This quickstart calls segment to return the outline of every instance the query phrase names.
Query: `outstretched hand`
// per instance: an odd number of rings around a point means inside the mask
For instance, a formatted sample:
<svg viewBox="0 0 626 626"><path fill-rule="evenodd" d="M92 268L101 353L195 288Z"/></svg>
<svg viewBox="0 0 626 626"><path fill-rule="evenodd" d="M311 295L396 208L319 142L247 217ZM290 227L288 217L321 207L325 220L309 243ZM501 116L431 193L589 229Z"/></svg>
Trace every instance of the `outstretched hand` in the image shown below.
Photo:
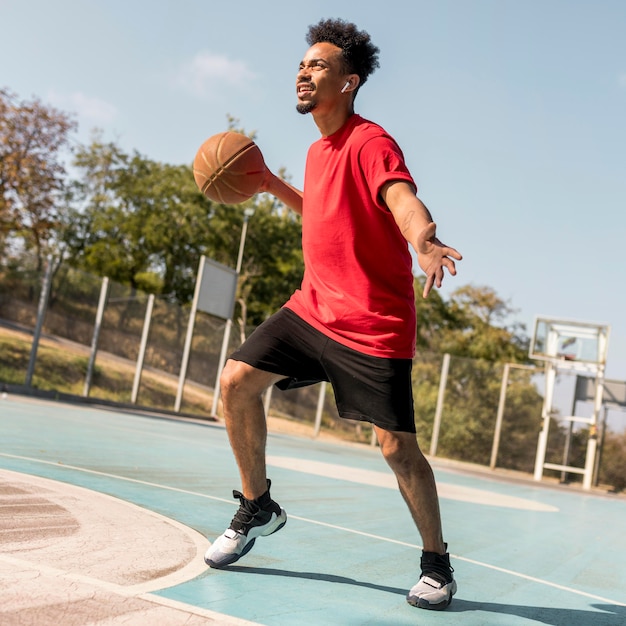
<svg viewBox="0 0 626 626"><path fill-rule="evenodd" d="M418 263L423 272L426 274L426 281L423 292L423 298L426 298L434 285L440 289L444 276L444 268L447 268L451 275L456 275L456 266L454 260L462 260L462 255L455 249L445 245L435 237L436 229L436 224L432 221L418 234L416 244L416 250L418 254Z"/></svg>

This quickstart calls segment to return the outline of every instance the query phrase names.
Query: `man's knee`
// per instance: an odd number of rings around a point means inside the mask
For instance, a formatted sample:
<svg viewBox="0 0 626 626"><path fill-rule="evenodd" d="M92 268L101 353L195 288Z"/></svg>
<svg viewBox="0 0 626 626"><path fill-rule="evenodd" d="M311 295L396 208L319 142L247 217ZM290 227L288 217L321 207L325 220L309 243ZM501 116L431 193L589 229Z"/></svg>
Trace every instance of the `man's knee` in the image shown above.
<svg viewBox="0 0 626 626"><path fill-rule="evenodd" d="M256 369L244 362L231 359L227 359L225 365L220 376L220 386L222 393L225 397L237 395L260 396L273 382L274 375L264 371Z"/></svg>
<svg viewBox="0 0 626 626"><path fill-rule="evenodd" d="M382 453L389 466L397 473L401 474L419 472L423 465L427 465L427 462L418 445L416 435L412 433L381 431L378 437Z"/></svg>
<svg viewBox="0 0 626 626"><path fill-rule="evenodd" d="M242 362L229 359L226 362L220 376L220 385L223 396L228 396L239 393L243 390L249 389L249 385L246 383L246 379L250 377L248 370L253 368Z"/></svg>
<svg viewBox="0 0 626 626"><path fill-rule="evenodd" d="M223 391L237 385L241 379L242 375L240 364L240 362L228 359L225 364L220 375L220 385Z"/></svg>

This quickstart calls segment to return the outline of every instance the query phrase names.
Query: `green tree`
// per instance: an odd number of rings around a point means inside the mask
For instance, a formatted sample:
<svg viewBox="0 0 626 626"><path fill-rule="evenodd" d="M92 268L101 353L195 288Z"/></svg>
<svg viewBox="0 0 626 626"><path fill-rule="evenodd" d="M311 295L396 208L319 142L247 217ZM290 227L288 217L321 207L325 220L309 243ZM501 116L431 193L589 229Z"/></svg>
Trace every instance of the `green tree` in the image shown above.
<svg viewBox="0 0 626 626"><path fill-rule="evenodd" d="M285 208L272 197L265 195L258 198L254 215L250 221L242 269L241 295L250 294L246 297L248 324L256 326L284 304L301 282L303 271L303 259L301 247L301 225L300 216Z"/></svg>
<svg viewBox="0 0 626 626"><path fill-rule="evenodd" d="M75 165L83 174L75 186L75 196L82 201L74 216L73 228L68 228L67 239L73 263L85 269L139 289L165 295L178 302L187 302L192 298L199 256L207 251L211 205L196 188L189 166L173 166L153 161L137 153L128 155L113 143L103 144L97 137L88 147L77 151Z"/></svg>
<svg viewBox="0 0 626 626"><path fill-rule="evenodd" d="M79 267L141 290L160 294L179 304L186 304L192 299L200 256L204 255L227 266L236 267L245 209L252 209L240 278L238 315L242 330L248 325L257 325L284 302L298 285L302 274L299 217L267 194L259 194L243 204L232 206L212 202L202 195L196 187L190 166L174 166L155 162L136 153L128 155L113 143L105 144L97 136L89 146L77 151L75 163L82 175L74 185L74 195L78 204L66 225L65 239L72 262Z"/></svg>
<svg viewBox="0 0 626 626"><path fill-rule="evenodd" d="M255 210L249 222L241 271L239 279L236 315L238 319L241 341L245 338L247 327L255 327L284 304L300 283L304 269L301 245L301 217L290 210L274 197L267 194L259 194L243 206ZM237 228L233 231L230 221L222 218L223 230L221 237L221 246L214 240L215 254L219 255L220 246L229 257L232 264L236 262L232 252L238 251L238 244L234 240L237 236ZM248 133L241 127L238 119L227 115L228 130L245 134L255 141L256 133ZM290 177L282 168L277 174L286 180ZM238 216L243 223L243 210ZM218 233L219 229L214 227L211 232ZM226 211L232 211L232 207L227 207ZM222 246L227 240L229 245Z"/></svg>
<svg viewBox="0 0 626 626"><path fill-rule="evenodd" d="M485 286L465 285L452 292L450 299L450 314L457 324L442 338L439 347L440 351L458 355L494 361L527 362L528 341L524 334L525 327L518 323L506 324L507 319L516 312L506 301L502 300L492 288Z"/></svg>
<svg viewBox="0 0 626 626"><path fill-rule="evenodd" d="M626 432L619 433L608 430L605 435L601 455L601 459L599 477L600 483L611 485L614 492L624 491L626 488Z"/></svg>
<svg viewBox="0 0 626 626"><path fill-rule="evenodd" d="M30 101L19 101L15 94L6 89L0 89L0 252L4 251L6 244L13 239L21 241L25 249L35 251L38 271L43 265L43 260L50 251L67 205L64 199L66 191L66 171L63 159L64 150L68 152L69 133L76 128L76 123L66 114L44 104L36 98Z"/></svg>
<svg viewBox="0 0 626 626"><path fill-rule="evenodd" d="M425 282L425 276L421 275L415 279L415 296L417 324L417 334L416 349L418 353L425 352L437 353L441 351L444 340L455 331L461 331L465 322L463 318L459 316L457 311L451 307L442 297L438 290L433 289L426 299L422 295Z"/></svg>
<svg viewBox="0 0 626 626"><path fill-rule="evenodd" d="M448 457L485 464L489 462L499 399L504 362L523 363L528 360L525 348L527 342L520 324L506 325L508 317L515 311L489 287L469 286L461 287L451 294L450 302L443 301L435 291L425 302L418 294L418 354L414 368L414 382L417 431L422 442L430 441L444 353L452 355L449 368L438 448L438 453ZM499 459L500 466L528 469L529 450L535 449L542 399L532 382L530 373L517 371L508 386L505 421L506 435L503 439ZM420 294L423 280L420 276L416 293Z"/></svg>

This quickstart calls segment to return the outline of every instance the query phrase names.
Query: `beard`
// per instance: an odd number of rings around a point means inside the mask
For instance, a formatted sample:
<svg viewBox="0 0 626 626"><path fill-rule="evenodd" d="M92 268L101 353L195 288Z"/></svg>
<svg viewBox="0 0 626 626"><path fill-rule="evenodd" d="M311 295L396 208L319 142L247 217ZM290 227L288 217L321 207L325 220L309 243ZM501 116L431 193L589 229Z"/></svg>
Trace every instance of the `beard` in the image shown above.
<svg viewBox="0 0 626 626"><path fill-rule="evenodd" d="M300 114L304 115L307 114L311 112L315 109L316 105L316 103L312 101L307 102L299 103L296 105L296 109Z"/></svg>

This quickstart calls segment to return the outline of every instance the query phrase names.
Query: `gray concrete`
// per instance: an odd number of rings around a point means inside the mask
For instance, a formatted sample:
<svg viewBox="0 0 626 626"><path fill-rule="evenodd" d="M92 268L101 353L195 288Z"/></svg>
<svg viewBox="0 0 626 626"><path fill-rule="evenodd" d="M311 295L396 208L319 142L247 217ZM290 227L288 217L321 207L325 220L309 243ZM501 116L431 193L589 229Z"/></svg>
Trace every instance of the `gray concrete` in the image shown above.
<svg viewBox="0 0 626 626"><path fill-rule="evenodd" d="M68 484L0 469L0 623L4 626L48 625L81 626L88 624L178 625L227 624L238 625L251 623L154 595L151 591L185 582L206 571L202 556L209 544L202 535L173 520L113 497Z"/></svg>

